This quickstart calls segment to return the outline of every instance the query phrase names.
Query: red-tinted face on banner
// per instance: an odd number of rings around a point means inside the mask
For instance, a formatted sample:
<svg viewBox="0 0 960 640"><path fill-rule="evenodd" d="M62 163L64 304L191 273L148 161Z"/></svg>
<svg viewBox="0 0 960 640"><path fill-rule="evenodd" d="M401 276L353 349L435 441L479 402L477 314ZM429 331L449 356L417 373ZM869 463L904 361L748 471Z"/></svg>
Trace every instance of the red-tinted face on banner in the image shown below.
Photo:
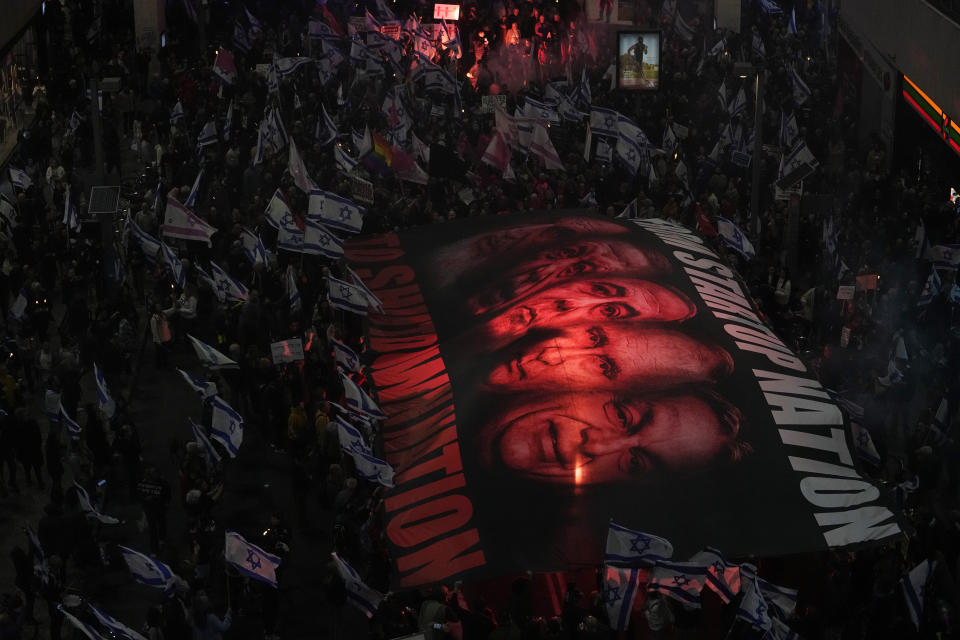
<svg viewBox="0 0 960 640"><path fill-rule="evenodd" d="M480 438L481 460L492 469L500 468L527 479L546 482L590 485L635 481L637 477L655 473L683 472L737 457L740 450L736 444L741 420L739 411L714 396L685 394L669 395L636 395L594 392L551 395L528 402L485 426Z"/></svg>
<svg viewBox="0 0 960 640"><path fill-rule="evenodd" d="M647 280L611 275L606 277L589 277L560 282L506 309L487 323L488 332L495 337L517 337L533 329L565 327L577 323L633 322L642 323L683 321L693 316L697 310L687 297L674 289Z"/></svg>
<svg viewBox="0 0 960 640"><path fill-rule="evenodd" d="M556 331L556 335L521 347L514 345L501 351L502 360L486 378L485 385L488 390L513 391L576 391L600 389L660 389L683 384L715 381L732 370L732 360L725 350L699 340L679 331L635 323L608 323L601 325L578 325Z"/></svg>
<svg viewBox="0 0 960 640"><path fill-rule="evenodd" d="M527 256L555 245L573 242L580 238L596 236L604 237L626 234L627 230L624 226L611 221L586 218L561 217L548 222L509 226L476 234L437 249L432 258L434 268L431 276L440 286L451 286L461 277L475 274L480 270L498 267L521 256Z"/></svg>
<svg viewBox="0 0 960 640"><path fill-rule="evenodd" d="M541 249L557 243L574 241L578 237L594 235L620 235L626 233L626 228L619 224L610 221L582 218L560 218L553 222L509 227L480 234L453 244L458 254L471 260L484 260L492 258L505 259L520 254Z"/></svg>
<svg viewBox="0 0 960 640"><path fill-rule="evenodd" d="M473 314L480 315L501 311L511 304L522 302L532 295L562 282L585 276L604 276L608 274L627 274L639 278L648 278L667 271L670 265L663 256L656 252L622 241L611 239L589 239L555 246L540 252L532 259L522 262L498 277L485 290L467 299L468 307Z"/></svg>

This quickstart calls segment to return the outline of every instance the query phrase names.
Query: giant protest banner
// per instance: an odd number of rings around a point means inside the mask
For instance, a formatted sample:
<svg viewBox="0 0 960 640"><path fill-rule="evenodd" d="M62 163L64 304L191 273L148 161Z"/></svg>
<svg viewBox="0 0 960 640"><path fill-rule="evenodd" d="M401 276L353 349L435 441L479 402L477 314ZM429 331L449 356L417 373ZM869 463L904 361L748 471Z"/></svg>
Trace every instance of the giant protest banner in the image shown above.
<svg viewBox="0 0 960 640"><path fill-rule="evenodd" d="M601 564L608 521L668 538L681 559L710 544L732 557L794 553L887 540L901 533L901 519L882 502L879 487L859 473L844 416L802 361L761 320L737 274L690 230L662 220L624 221L578 215L528 215L470 219L350 242L346 256L351 266L383 303L384 312L369 315L369 374L379 406L388 415L377 446L395 470L395 485L384 498L386 533L395 559L397 587L406 587L528 570L551 571Z"/></svg>

